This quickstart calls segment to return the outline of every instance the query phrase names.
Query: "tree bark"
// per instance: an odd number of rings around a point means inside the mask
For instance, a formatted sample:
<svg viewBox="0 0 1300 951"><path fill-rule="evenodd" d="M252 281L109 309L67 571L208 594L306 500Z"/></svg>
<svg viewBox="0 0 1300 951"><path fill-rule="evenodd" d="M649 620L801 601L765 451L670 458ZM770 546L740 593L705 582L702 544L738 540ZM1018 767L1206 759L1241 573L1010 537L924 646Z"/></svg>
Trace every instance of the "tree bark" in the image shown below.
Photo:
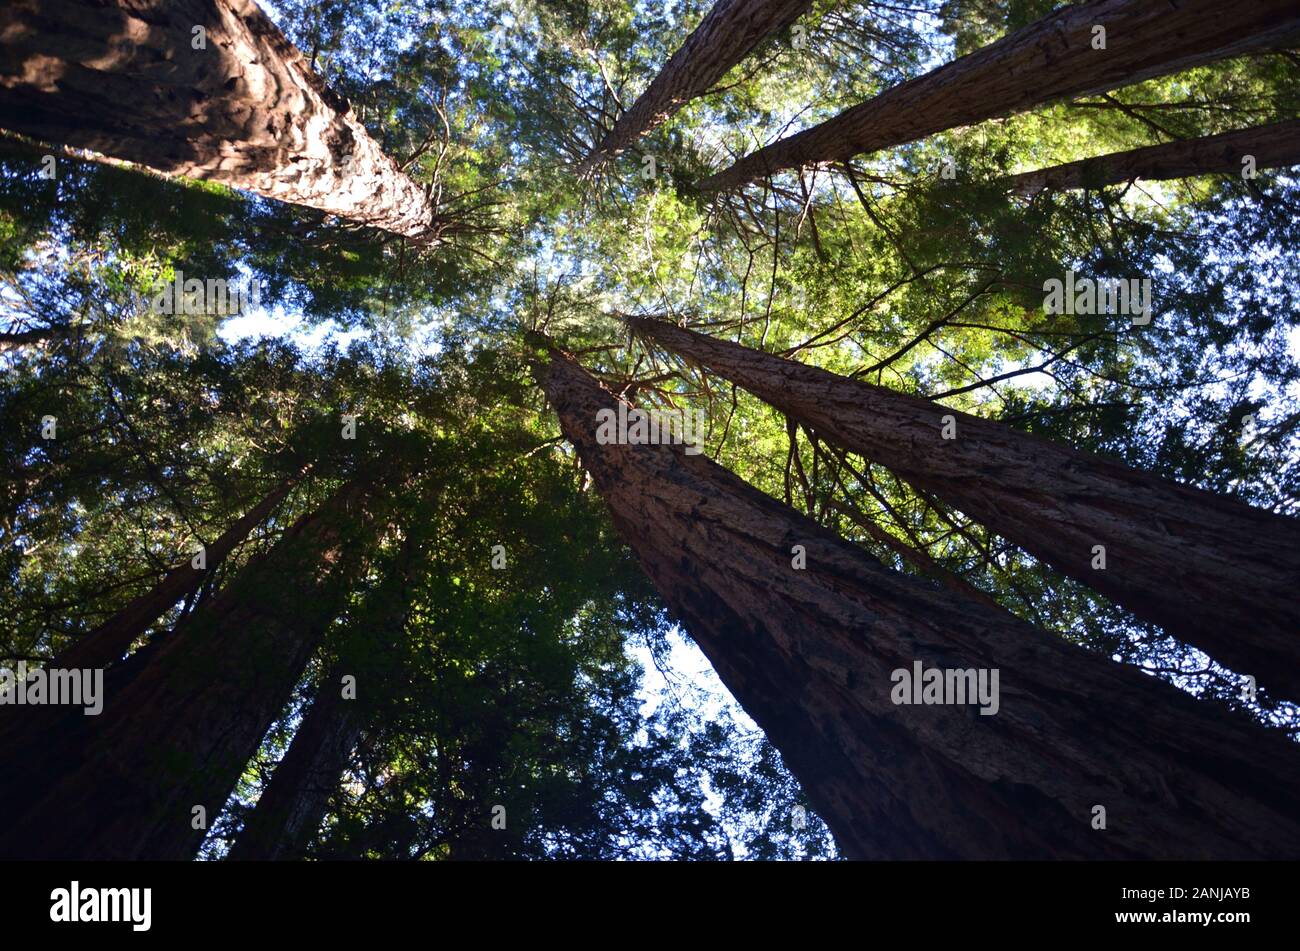
<svg viewBox="0 0 1300 951"><path fill-rule="evenodd" d="M1300 33L1300 10L1292 0L1244 0L1226 7L1222 0L1175 0L1157 4L1144 0L1096 0L1090 3L1069 5L1002 39L920 77L901 84L822 123L745 156L726 169L701 181L700 189L707 193L726 191L780 170L847 160L856 155L908 143L942 131L1017 112L1063 97L1090 95L1244 53L1283 47ZM1094 26L1104 26L1106 49L1093 49Z"/></svg>
<svg viewBox="0 0 1300 951"><path fill-rule="evenodd" d="M905 576L701 456L687 456L681 446L598 444L596 412L616 406L615 398L571 360L557 353L539 373L542 387L606 502L616 526L659 591L743 707L766 732L847 855L856 858L1192 858L1294 856L1300 848L1299 753L1289 741L1235 715L1214 710L1173 687L921 579ZM1000 709L988 717L965 705L895 705L892 671L911 668L915 660L929 667L1000 670ZM806 568L791 565L794 545L805 546ZM1106 829L1093 829L1095 805L1106 808Z"/></svg>
<svg viewBox="0 0 1300 951"><path fill-rule="evenodd" d="M146 166L164 174L213 181L273 199L313 208L421 242L436 240L439 221L425 189L409 179L349 113L349 106L313 73L303 57L251 0L13 0L0 7L0 126L46 142L66 144ZM206 30L201 49L195 30Z"/></svg>
<svg viewBox="0 0 1300 951"><path fill-rule="evenodd" d="M1300 164L1300 119L1177 141L1099 156L1012 176L1009 180L1012 191L1025 196L1032 196L1046 189L1098 188L1139 179L1166 180L1218 173L1242 174L1244 156L1253 156L1257 170Z"/></svg>
<svg viewBox="0 0 1300 951"><path fill-rule="evenodd" d="M205 549L206 569L195 569L189 561L170 570L158 584L129 603L101 625L88 633L50 662L47 667L65 669L107 667L118 661L145 632L149 626L169 609L194 592L202 582L256 526L264 522L298 482L301 473L283 481L251 510L235 522Z"/></svg>
<svg viewBox="0 0 1300 951"><path fill-rule="evenodd" d="M1037 557L1233 669L1271 685L1285 696L1300 697L1300 604L1294 595L1300 574L1300 521L1141 471L912 396L656 321L628 318L635 331L688 360L707 367L815 431L819 437L876 462L959 509ZM1094 568L1095 546L1104 546L1105 568ZM943 439L945 416L955 423L955 438Z"/></svg>
<svg viewBox="0 0 1300 951"><path fill-rule="evenodd" d="M281 760L227 857L231 860L295 860L301 858L323 818L330 796L336 789L361 732L361 719L352 708L355 701L342 698L337 675L326 678Z"/></svg>
<svg viewBox="0 0 1300 951"><path fill-rule="evenodd" d="M79 859L190 859L207 832L193 827L193 807L203 806L208 822L216 818L265 733L290 696L363 563L366 538L374 526L375 494L366 482L355 481L342 487L317 511L298 520L268 554L244 567L233 581L167 639L111 671L104 681L104 710L99 717L67 717L50 733L27 738L16 762L22 762L21 783L0 787L0 857Z"/></svg>
<svg viewBox="0 0 1300 951"><path fill-rule="evenodd" d="M719 0L655 77L649 86L620 118L584 162L581 171L585 173L599 162L623 152L640 137L656 128L688 102L704 94L734 66L740 62L766 37L786 28L811 7L811 0Z"/></svg>

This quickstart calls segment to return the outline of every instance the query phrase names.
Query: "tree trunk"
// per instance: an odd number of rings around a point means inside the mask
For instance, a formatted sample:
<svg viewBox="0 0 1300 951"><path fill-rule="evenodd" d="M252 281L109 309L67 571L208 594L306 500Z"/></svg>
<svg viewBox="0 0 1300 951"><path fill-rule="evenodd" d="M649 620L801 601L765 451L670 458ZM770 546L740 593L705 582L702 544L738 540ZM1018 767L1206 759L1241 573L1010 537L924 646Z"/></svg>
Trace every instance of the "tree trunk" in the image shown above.
<svg viewBox="0 0 1300 951"><path fill-rule="evenodd" d="M1089 3L1069 5L998 41L920 77L901 84L818 125L760 149L699 183L704 193L730 190L775 171L837 161L914 141L942 131L1017 112L1063 97L1090 95L1244 53L1286 46L1300 31L1300 8L1291 0L1243 0L1226 8L1222 0L1183 0L1159 4L1143 0L1095 0ZM1105 49L1095 49L1095 26L1105 27Z"/></svg>
<svg viewBox="0 0 1300 951"><path fill-rule="evenodd" d="M235 522L210 545L205 547L206 569L195 569L191 560L170 570L158 584L126 605L103 624L88 633L46 665L51 668L63 669L107 667L120 660L151 624L172 607L195 591L209 572L215 570L230 552L270 515L298 482L301 473L283 481L251 510Z"/></svg>
<svg viewBox="0 0 1300 951"><path fill-rule="evenodd" d="M248 565L207 606L194 613L171 637L149 649L150 655L118 665L104 681L104 710L99 717L65 717L56 732L28 738L21 752L20 782L0 789L0 857L83 859L192 859L206 832L193 827L193 807L202 806L209 822L218 815L269 726L281 712L362 565L365 540L375 520L371 487L359 481L345 485L315 512L298 520L266 556Z"/></svg>
<svg viewBox="0 0 1300 951"><path fill-rule="evenodd" d="M617 121L614 126L583 163L583 173L602 160L616 156L632 145L639 137L652 131L688 102L704 94L734 66L740 62L766 37L788 27L811 6L811 0L719 0L655 77L649 86Z"/></svg>
<svg viewBox="0 0 1300 951"><path fill-rule="evenodd" d="M1300 698L1300 604L1294 595L1300 574L1300 521L1140 471L912 396L656 321L630 318L634 330L688 360L709 368L816 432L818 436L880 464L962 511L1042 560L1238 671L1274 686L1283 695ZM943 439L946 417L955 425L955 438ZM1104 546L1104 569L1101 564L1096 546Z"/></svg>
<svg viewBox="0 0 1300 951"><path fill-rule="evenodd" d="M1200 702L1159 681L937 586L886 568L856 547L702 457L686 455L681 446L599 444L595 436L597 411L616 406L614 397L571 360L555 353L539 377L564 429L608 504L614 523L669 606L707 656L725 684L773 742L847 855L858 858L1203 858L1294 856L1300 848L1299 752L1285 737ZM895 705L893 671L910 669L917 660L929 667L998 669L1000 707L986 717L969 705ZM793 567L792 546L804 546L806 568ZM1095 829L1096 806L1105 807L1106 829Z"/></svg>
<svg viewBox="0 0 1300 951"><path fill-rule="evenodd" d="M438 221L426 191L407 177L349 113L349 106L312 73L304 58L251 0L12 0L0 8L0 126L49 143L63 143L148 167L165 174L213 181L280 201L306 206L422 242L436 239Z"/></svg>
<svg viewBox="0 0 1300 951"><path fill-rule="evenodd" d="M329 676L322 683L312 704L228 855L231 860L295 860L301 858L323 818L330 796L336 789L361 732L361 719L352 708L355 701L342 698L338 676Z"/></svg>
<svg viewBox="0 0 1300 951"><path fill-rule="evenodd" d="M1240 175L1243 171L1243 156L1252 156L1257 170L1300 164L1300 119L1278 123L1167 143L1099 156L1017 175L1009 179L1012 190L1024 196L1032 196L1045 189L1097 188L1139 179L1166 180L1218 173Z"/></svg>

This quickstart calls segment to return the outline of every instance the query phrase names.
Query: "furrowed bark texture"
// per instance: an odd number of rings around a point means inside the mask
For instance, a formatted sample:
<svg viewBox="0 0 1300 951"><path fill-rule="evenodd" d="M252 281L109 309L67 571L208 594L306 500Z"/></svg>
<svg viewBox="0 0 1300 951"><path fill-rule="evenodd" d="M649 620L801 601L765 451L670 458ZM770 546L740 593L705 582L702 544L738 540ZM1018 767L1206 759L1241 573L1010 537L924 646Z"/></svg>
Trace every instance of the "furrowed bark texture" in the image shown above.
<svg viewBox="0 0 1300 951"><path fill-rule="evenodd" d="M203 806L209 823L216 818L265 733L287 701L361 567L372 498L370 486L355 481L344 486L316 512L297 521L269 554L250 564L204 608L195 613L165 641L139 652L104 678L104 710L98 717L66 717L53 733L29 738L21 754L22 769L0 792L0 857L80 859L190 859L196 852L206 832L192 827L192 807Z"/></svg>
<svg viewBox="0 0 1300 951"><path fill-rule="evenodd" d="M170 570L156 586L138 597L49 663L47 667L64 669L106 667L120 660L127 651L159 617L198 588L209 572L216 569L230 552L273 512L297 482L296 477L283 481L251 510L235 522L205 549L206 569L195 569L189 561Z"/></svg>
<svg viewBox="0 0 1300 951"><path fill-rule="evenodd" d="M361 720L352 709L355 701L342 699L338 676L325 679L294 737L227 857L232 860L294 860L302 858L308 844L320 825L330 796L339 785L340 779L361 733Z"/></svg>
<svg viewBox="0 0 1300 951"><path fill-rule="evenodd" d="M671 351L722 376L815 431L819 437L872 460L959 509L1032 554L1239 672L1252 675L1285 696L1300 697L1300 521L1141 471L915 397L660 322L633 318L628 321L637 332ZM941 438L945 416L955 419L955 439ZM1105 569L1092 569L1097 545L1105 546Z"/></svg>
<svg viewBox="0 0 1300 951"><path fill-rule="evenodd" d="M715 667L724 683L775 744L847 855L858 858L1139 858L1300 855L1300 806L1294 794L1300 758L1292 743L1246 721L1201 704L1174 688L952 592L886 568L854 546L701 456L687 456L680 446L598 444L596 411L616 406L615 399L573 361L555 353L539 377L564 430L608 504L614 522L667 603ZM918 660L927 667L999 669L1000 710L988 717L968 705L894 705L891 673ZM1107 809L1106 830L1090 827L1095 805ZM791 567L793 545L806 548L806 569Z"/></svg>
<svg viewBox="0 0 1300 951"><path fill-rule="evenodd" d="M1062 97L1090 95L1236 55L1284 46L1300 35L1300 8L1291 0L1243 0L1229 4L1219 0L1099 0L1065 7L1015 33L929 73L899 85L816 126L780 140L741 159L728 168L701 181L702 192L726 191L780 170L834 162L914 141L939 132L1024 110ZM1105 27L1106 49L1093 49L1094 26Z"/></svg>
<svg viewBox="0 0 1300 951"><path fill-rule="evenodd" d="M1029 197L1045 189L1097 188L1138 179L1165 180L1217 173L1242 174L1244 155L1253 156L1257 170L1300 164L1300 119L1203 137L1183 140L1105 155L1020 174L1009 179L1013 191Z"/></svg>
<svg viewBox="0 0 1300 951"><path fill-rule="evenodd" d="M310 207L422 242L436 234L435 212L424 189L407 177L349 113L348 105L313 74L301 54L252 0L11 0L0 8L0 126L46 142L65 144L146 166L164 174L213 181L273 199ZM196 27L206 29L204 48L194 49Z"/></svg>
<svg viewBox="0 0 1300 951"><path fill-rule="evenodd" d="M584 168L589 168L602 159L616 156L629 147L640 137L658 127L686 103L704 94L734 66L740 62L767 36L785 29L811 7L811 0L719 0L630 108L622 115L584 163Z"/></svg>

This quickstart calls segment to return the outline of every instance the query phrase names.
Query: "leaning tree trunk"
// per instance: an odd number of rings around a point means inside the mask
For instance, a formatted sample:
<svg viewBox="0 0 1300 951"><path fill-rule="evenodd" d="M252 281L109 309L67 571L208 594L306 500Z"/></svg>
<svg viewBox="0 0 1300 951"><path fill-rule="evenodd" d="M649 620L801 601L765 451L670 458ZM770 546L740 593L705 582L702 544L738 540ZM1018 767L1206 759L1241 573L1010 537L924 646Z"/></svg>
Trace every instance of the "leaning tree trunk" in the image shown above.
<svg viewBox="0 0 1300 951"><path fill-rule="evenodd" d="M764 38L789 26L811 6L811 0L719 0L655 77L649 86L620 118L583 163L584 173L600 161L616 156L628 148L641 136L655 129L686 103L704 94L735 65L743 60Z"/></svg>
<svg viewBox="0 0 1300 951"><path fill-rule="evenodd" d="M920 77L901 84L822 123L752 153L700 183L702 192L726 191L779 170L847 160L856 155L904 144L946 130L1020 111L1063 97L1093 94L1239 54L1284 46L1300 33L1300 7L1291 0L1245 0L1227 5L1220 0L1186 0L1158 4L1145 0L1096 0L1090 3L1069 5L1002 39ZM1093 27L1105 27L1105 49L1093 48L1099 39Z"/></svg>
<svg viewBox="0 0 1300 951"><path fill-rule="evenodd" d="M213 181L273 199L309 207L420 241L433 241L437 235L437 216L426 190L407 177L349 112L349 106L314 74L302 56L252 0L10 0L0 7L0 126L45 142L65 144L146 166L165 174Z"/></svg>
<svg viewBox="0 0 1300 951"><path fill-rule="evenodd" d="M0 791L0 858L192 859L206 832L196 827L194 808L201 807L209 821L217 816L270 725L280 713L339 608L363 560L364 540L374 523L375 494L365 481L346 484L324 506L294 524L270 553L244 567L236 578L145 658L131 658L106 677L104 709L99 717L66 717L53 734L28 738L21 752L22 771Z"/></svg>
<svg viewBox="0 0 1300 951"><path fill-rule="evenodd" d="M1139 179L1166 180L1218 173L1243 174L1245 156L1251 157L1256 170L1300 164L1300 119L1282 122L1108 154L1012 176L1008 181L1012 191L1029 197L1047 189L1097 188Z"/></svg>
<svg viewBox="0 0 1300 951"><path fill-rule="evenodd" d="M1204 704L1160 681L930 583L887 569L864 552L701 456L687 456L681 446L600 444L596 437L598 411L616 406L616 400L573 361L556 353L538 375L563 428L610 508L614 522L667 603L711 661L724 683L773 742L848 856L862 858L1134 858L1295 856L1300 853L1300 752L1281 735ZM987 717L964 705L896 705L891 698L895 670L910 670L917 660L927 667L999 670L1000 706ZM792 562L793 547L802 545L805 568ZM1105 830L1095 828L1098 805L1105 809Z"/></svg>
<svg viewBox="0 0 1300 951"><path fill-rule="evenodd" d="M323 681L310 708L228 855L230 860L292 860L301 858L322 820L330 797L336 789L360 735L362 721L353 708L357 701L343 698L337 675Z"/></svg>
<svg viewBox="0 0 1300 951"><path fill-rule="evenodd" d="M1263 511L1237 501L1137 470L919 398L653 320L629 318L634 330L686 359L713 370L816 432L818 436L882 465L966 513L1035 556L1243 674L1252 675L1289 696L1300 697L1300 604L1295 595L1300 572L1300 520Z"/></svg>
<svg viewBox="0 0 1300 951"><path fill-rule="evenodd" d="M143 635L150 625L176 604L193 593L203 581L251 531L268 517L298 482L301 473L283 481L253 508L204 549L205 569L194 568L191 560L170 570L153 588L137 597L98 627L88 633L48 663L48 667L65 669L107 667L120 660L130 647Z"/></svg>

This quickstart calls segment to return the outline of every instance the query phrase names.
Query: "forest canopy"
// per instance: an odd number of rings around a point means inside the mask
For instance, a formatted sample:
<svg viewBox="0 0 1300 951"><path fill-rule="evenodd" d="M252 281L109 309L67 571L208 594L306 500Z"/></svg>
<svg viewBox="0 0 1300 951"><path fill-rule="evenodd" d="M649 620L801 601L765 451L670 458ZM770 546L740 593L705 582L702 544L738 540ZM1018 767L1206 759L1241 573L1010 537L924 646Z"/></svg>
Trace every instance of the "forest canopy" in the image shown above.
<svg viewBox="0 0 1300 951"><path fill-rule="evenodd" d="M397 859L1255 858L1297 855L1300 529L1300 12L1284 2L1124 2L737 0L626 3L615 0L205 0L192 4L17 0L0 20L0 669L102 670L104 713L0 701L0 747L29 766L0 785L0 853L8 858ZM966 700L921 689L930 669L971 672ZM980 714L974 686L1003 693Z"/></svg>

